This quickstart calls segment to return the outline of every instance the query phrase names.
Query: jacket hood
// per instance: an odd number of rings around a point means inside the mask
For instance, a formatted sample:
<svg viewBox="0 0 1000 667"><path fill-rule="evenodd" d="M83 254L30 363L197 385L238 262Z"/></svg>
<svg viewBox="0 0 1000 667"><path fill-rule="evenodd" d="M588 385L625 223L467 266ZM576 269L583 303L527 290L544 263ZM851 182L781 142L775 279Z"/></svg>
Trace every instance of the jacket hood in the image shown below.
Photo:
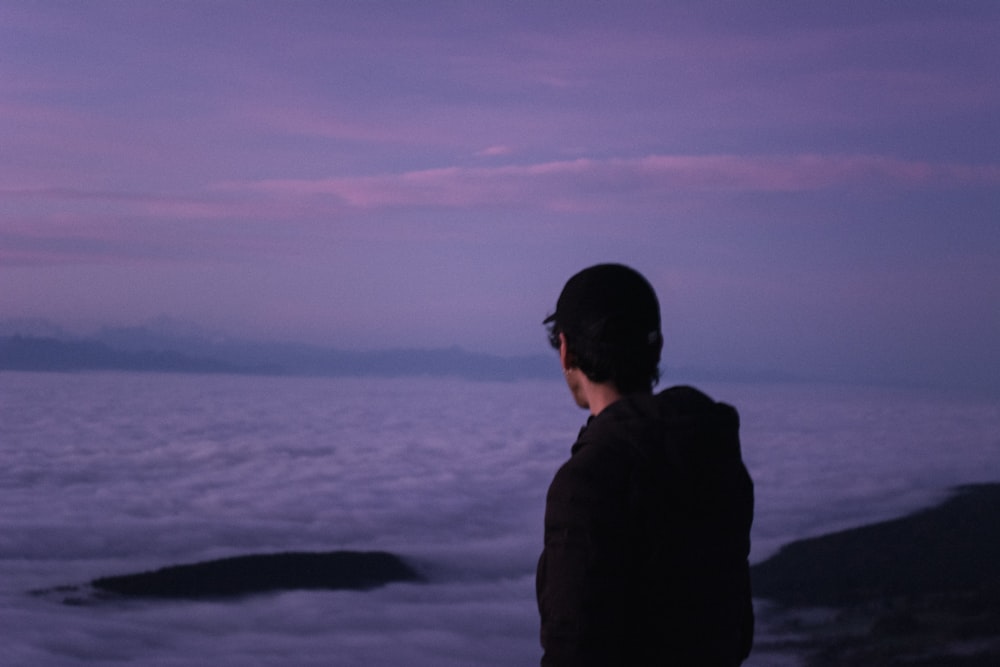
<svg viewBox="0 0 1000 667"><path fill-rule="evenodd" d="M675 386L654 394L638 394L625 396L588 421L574 447L574 452L592 442L616 442L631 449L639 464L666 472L670 478L662 481L678 487L686 487L697 496L710 490L689 487L700 479L700 485L715 486L713 481L720 476L726 477L732 469L743 469L739 433L739 415L731 405L715 401L701 391L689 386Z"/></svg>
<svg viewBox="0 0 1000 667"><path fill-rule="evenodd" d="M737 411L731 405L715 401L701 391L689 386L677 386L666 389L655 395L635 394L626 396L611 405L598 415L589 419L582 432L590 436L631 434L649 436L649 428L655 428L661 431L661 438L669 438L673 444L687 448L697 447L707 439L715 441L716 445L712 450L725 449L731 455L740 456L738 434L740 423Z"/></svg>

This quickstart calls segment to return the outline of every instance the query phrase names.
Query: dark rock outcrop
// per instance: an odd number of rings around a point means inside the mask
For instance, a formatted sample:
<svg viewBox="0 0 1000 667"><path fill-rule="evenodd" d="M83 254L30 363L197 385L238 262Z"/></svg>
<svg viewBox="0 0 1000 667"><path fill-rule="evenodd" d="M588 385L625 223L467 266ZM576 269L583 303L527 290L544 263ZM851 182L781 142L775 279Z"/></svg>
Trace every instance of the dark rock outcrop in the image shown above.
<svg viewBox="0 0 1000 667"><path fill-rule="evenodd" d="M751 568L754 595L793 605L838 606L900 595L947 593L959 591L1000 590L1000 484L961 486L952 497L941 505L901 518L795 542L782 548L777 555Z"/></svg>
<svg viewBox="0 0 1000 667"><path fill-rule="evenodd" d="M190 564L171 566L152 571L96 579L90 583L98 591L131 597L196 599L233 597L287 590L317 589L328 590L339 589L366 590L393 582L421 582L421 576L398 556L384 552L333 551L329 552L290 552L239 556Z"/></svg>
<svg viewBox="0 0 1000 667"><path fill-rule="evenodd" d="M779 603L776 617L782 618L789 637L785 649L806 656L808 666L962 665L968 667L1000 663L1000 484L960 486L952 497L939 506L893 520L795 542L782 548L776 555L750 569L755 596ZM819 607L832 609L830 614L811 615L800 610Z"/></svg>

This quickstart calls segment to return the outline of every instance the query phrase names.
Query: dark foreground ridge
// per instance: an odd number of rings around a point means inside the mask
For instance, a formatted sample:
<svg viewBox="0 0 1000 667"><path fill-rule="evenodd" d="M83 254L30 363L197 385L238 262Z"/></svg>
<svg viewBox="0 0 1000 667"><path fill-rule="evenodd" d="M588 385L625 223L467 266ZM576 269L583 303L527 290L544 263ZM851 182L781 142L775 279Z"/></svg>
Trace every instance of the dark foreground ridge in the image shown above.
<svg viewBox="0 0 1000 667"><path fill-rule="evenodd" d="M797 646L811 654L810 665L960 665L965 667L1000 664L1000 483L962 486L943 504L902 518L795 542L782 548L775 556L751 568L754 597L770 599L785 610L822 607L831 608L831 614L795 617L796 631L805 631L809 637Z"/></svg>
<svg viewBox="0 0 1000 667"><path fill-rule="evenodd" d="M384 552L333 551L329 552L292 552L240 556L163 568L154 571L95 579L91 584L96 590L131 597L190 599L223 598L288 590L316 589L327 590L339 589L364 590L375 588L391 582L414 582L423 579L417 572L396 555Z"/></svg>

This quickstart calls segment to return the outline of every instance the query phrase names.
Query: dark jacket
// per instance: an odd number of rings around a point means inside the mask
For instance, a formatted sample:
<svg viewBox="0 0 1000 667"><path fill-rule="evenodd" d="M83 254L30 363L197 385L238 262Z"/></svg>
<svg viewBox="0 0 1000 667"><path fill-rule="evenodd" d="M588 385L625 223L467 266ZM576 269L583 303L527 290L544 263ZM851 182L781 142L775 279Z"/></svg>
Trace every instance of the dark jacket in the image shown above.
<svg viewBox="0 0 1000 667"><path fill-rule="evenodd" d="M572 449L572 456L557 472L547 493L544 548L539 561L536 582L544 654L542 666L595 665L602 667L650 665L738 666L749 653L754 629L747 559L753 507L753 485L741 458L737 411L689 387L675 387L654 395L632 395L622 398L588 421Z"/></svg>

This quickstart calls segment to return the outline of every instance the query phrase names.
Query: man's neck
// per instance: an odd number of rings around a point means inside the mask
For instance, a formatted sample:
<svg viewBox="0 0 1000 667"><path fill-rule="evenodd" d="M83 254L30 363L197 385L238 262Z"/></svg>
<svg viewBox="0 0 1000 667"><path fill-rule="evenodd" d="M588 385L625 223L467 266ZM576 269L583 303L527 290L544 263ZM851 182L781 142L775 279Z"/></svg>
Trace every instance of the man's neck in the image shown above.
<svg viewBox="0 0 1000 667"><path fill-rule="evenodd" d="M593 416L600 414L606 408L621 398L621 395L615 387L609 383L595 383L585 378L581 388L584 394L586 405Z"/></svg>

